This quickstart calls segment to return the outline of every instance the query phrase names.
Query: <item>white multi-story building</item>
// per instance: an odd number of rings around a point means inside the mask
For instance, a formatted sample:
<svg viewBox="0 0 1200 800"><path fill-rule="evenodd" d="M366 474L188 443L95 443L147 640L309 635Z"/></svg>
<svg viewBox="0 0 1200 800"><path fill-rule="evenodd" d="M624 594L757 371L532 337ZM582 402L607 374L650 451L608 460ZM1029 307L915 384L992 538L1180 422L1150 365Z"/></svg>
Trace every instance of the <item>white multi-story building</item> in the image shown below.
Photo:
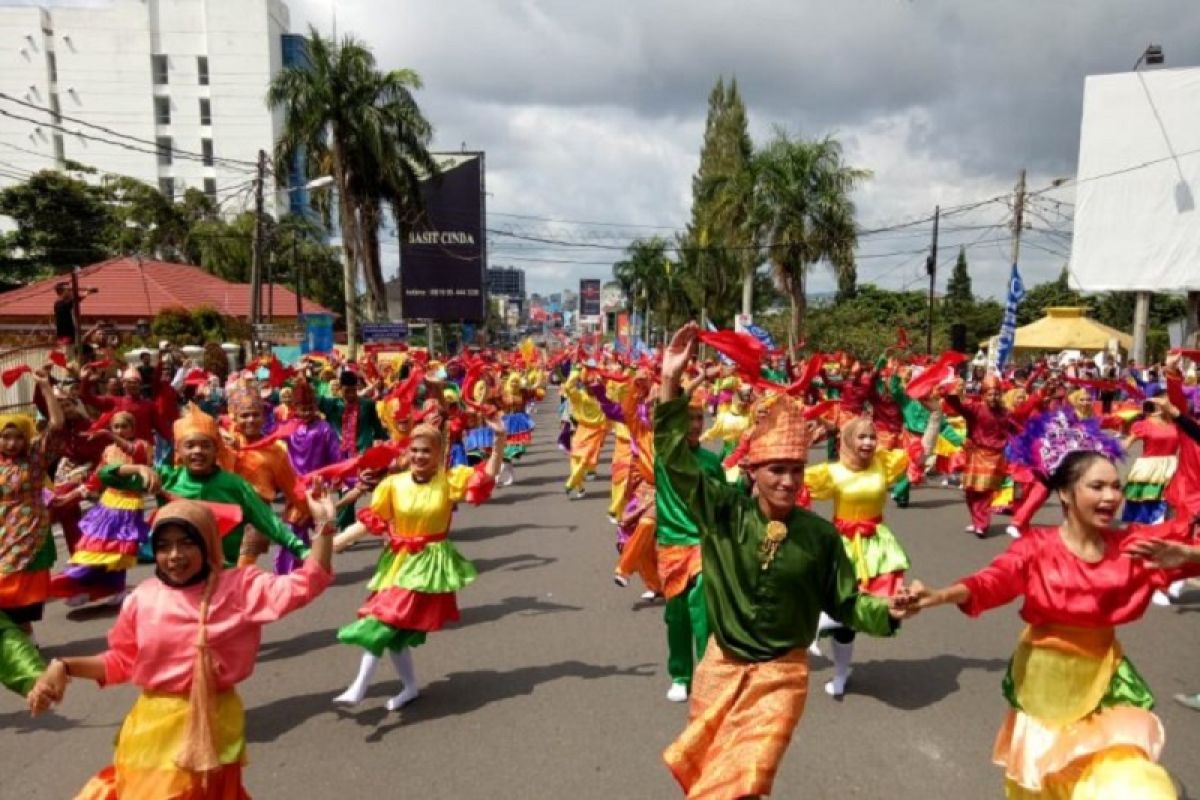
<svg viewBox="0 0 1200 800"><path fill-rule="evenodd" d="M304 58L301 38L288 35L289 9L276 0L0 0L0 187L8 186L35 171L78 161L101 172L135 177L178 199L188 189L200 189L220 202L224 211L237 211L253 203L252 182L260 149L270 153L282 127L282 113L269 111L264 101L268 85L285 64ZM305 200L300 192L267 194L266 207L271 214Z"/></svg>

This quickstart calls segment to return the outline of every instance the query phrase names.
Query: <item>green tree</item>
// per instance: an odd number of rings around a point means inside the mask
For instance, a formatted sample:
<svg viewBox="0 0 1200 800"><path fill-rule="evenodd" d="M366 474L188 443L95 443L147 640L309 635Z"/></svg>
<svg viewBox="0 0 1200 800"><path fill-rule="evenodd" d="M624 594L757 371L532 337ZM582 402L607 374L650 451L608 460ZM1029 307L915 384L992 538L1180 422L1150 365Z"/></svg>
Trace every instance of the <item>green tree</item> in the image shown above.
<svg viewBox="0 0 1200 800"><path fill-rule="evenodd" d="M958 316L974 305L975 300L972 290L972 284L965 251L965 247L961 247L950 277L946 285L946 290L943 300L947 316L957 321Z"/></svg>
<svg viewBox="0 0 1200 800"><path fill-rule="evenodd" d="M72 164L72 173L49 170L38 171L22 183L0 190L0 214L10 217L17 228L5 238L8 246L23 252L29 273L34 272L37 266L46 266L59 273L104 259L108 254L105 245L105 237L114 222L101 189L88 183L81 176L91 171Z"/></svg>
<svg viewBox="0 0 1200 800"><path fill-rule="evenodd" d="M1082 295L1069 287L1067 267L1064 266L1059 275L1055 280L1042 283L1030 288L1018 307L1017 319L1018 325L1026 325L1042 317L1046 308L1060 306L1081 306L1086 304Z"/></svg>
<svg viewBox="0 0 1200 800"><path fill-rule="evenodd" d="M613 277L630 300L632 307L640 311L648 330L657 327L668 330L696 316L688 295L688 276L680 267L679 262L672 262L667 255L668 242L660 237L636 240L626 249L627 257L613 266Z"/></svg>
<svg viewBox="0 0 1200 800"><path fill-rule="evenodd" d="M756 157L756 165L759 214L769 261L777 284L787 294L791 307L789 344L802 339L807 302L806 290L808 273L815 264L827 263L839 277L839 287L846 285L845 277L853 267L853 253L858 241L852 191L872 174L868 171L844 164L841 143L831 137L813 140L795 139L778 129L774 138Z"/></svg>
<svg viewBox="0 0 1200 800"><path fill-rule="evenodd" d="M284 112L284 129L274 148L278 174L287 174L286 167L299 152L305 153L312 175L328 174L334 177L348 273L346 284L353 291L358 263L362 263L373 318L387 318L387 305L379 249L379 230L384 202L391 204L399 219L412 220L421 207L419 185L422 175L437 175L437 166L428 151L433 129L421 112L411 91L421 87L420 77L410 69L379 71L370 49L350 36L338 43L323 37L312 27L307 42L309 64L284 68L273 80L267 92L267 106Z"/></svg>
<svg viewBox="0 0 1200 800"><path fill-rule="evenodd" d="M686 273L694 273L701 296L696 302L717 317L731 316L738 308L738 293L742 313L753 313L754 274L759 263L754 199L755 183L753 143L748 132L748 115L735 78L727 84L720 77L711 92L698 170L693 179L692 220L687 229L682 270Z"/></svg>

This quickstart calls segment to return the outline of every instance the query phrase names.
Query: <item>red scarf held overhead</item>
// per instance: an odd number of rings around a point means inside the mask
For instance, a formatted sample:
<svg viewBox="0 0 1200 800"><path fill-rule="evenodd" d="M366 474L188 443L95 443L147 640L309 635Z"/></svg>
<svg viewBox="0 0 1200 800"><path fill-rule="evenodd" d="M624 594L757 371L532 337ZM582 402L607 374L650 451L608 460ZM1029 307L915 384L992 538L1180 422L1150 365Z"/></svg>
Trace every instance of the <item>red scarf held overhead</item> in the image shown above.
<svg viewBox="0 0 1200 800"><path fill-rule="evenodd" d="M761 368L766 349L762 343L749 334L727 330L719 331L700 331L697 335L700 340L728 358L735 363L741 372L751 379L758 379L761 375Z"/></svg>
<svg viewBox="0 0 1200 800"><path fill-rule="evenodd" d="M954 367L966 361L968 357L964 354L953 351L948 351L941 354L936 362L910 381L905 389L906 394L913 399L919 400L927 396L940 384L954 374Z"/></svg>

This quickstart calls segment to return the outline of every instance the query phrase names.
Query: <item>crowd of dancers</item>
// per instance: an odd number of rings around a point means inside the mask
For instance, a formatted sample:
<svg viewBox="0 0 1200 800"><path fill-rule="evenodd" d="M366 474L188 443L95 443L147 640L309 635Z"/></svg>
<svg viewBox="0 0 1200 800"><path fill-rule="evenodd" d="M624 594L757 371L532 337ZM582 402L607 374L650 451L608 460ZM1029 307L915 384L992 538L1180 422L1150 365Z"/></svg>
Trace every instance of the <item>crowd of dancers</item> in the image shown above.
<svg viewBox="0 0 1200 800"><path fill-rule="evenodd" d="M459 616L457 594L477 577L449 534L457 511L518 480L514 469L533 437L535 406L556 390L568 499L583 498L608 454L608 515L616 530L615 584L640 579L647 599L664 601L665 649L668 701L689 703L687 726L663 756L688 798L766 797L805 704L809 655L830 648L834 670L823 691L836 701L851 690L855 635L889 636L922 610L951 603L973 616L1021 597L1025 627L1002 688L1011 707L994 747L1008 797L1176 797L1170 778L1156 763L1164 738L1149 688L1120 648L1114 628L1139 619L1153 602L1170 604L1200 567L1192 520L1200 510L1200 424L1192 417L1195 379L1177 353L1151 378L1101 380L1043 364L1009 372L965 372L962 355L922 358L893 347L872 363L839 353L791 359L738 332L703 332L689 323L657 355L564 341L546 350L528 340L513 351L474 349L444 359L420 349L346 364L334 354L310 356L291 368L268 356L221 377L194 368L169 377L149 363L114 375L115 355L81 365L56 352L44 367L9 370L2 380L34 382L38 415L0 414L0 679L39 715L65 699L71 679L136 684L143 692L120 729L113 761L81 790L80 798L244 797L245 717L235 686L252 674L263 626L314 601L331 582L336 554L368 536L382 540L381 554L357 616L338 631L338 640L362 651L357 673L333 703L360 704L386 655L401 682L386 708L396 712L420 695L413 650ZM902 534L884 522L889 503L907 507L912 488L937 477L963 490L968 535L987 537L995 513L1011 513L1009 549L974 575L939 590L913 580ZM120 606L104 653L44 660L35 629L53 600ZM1054 525L1035 525L1033 516L1053 497L1063 511ZM126 573L141 560L155 573L130 589ZM1122 483L1117 466L1136 441L1142 450ZM831 520L811 511L813 501L832 501ZM58 554L52 525L60 529L67 554Z"/></svg>

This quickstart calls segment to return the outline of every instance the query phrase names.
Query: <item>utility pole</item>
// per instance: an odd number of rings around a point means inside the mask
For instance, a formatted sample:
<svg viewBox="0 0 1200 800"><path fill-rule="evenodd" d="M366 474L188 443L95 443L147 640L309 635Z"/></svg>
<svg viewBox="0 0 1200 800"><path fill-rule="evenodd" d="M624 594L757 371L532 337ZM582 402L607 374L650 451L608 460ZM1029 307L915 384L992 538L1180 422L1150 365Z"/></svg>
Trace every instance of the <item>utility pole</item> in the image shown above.
<svg viewBox="0 0 1200 800"><path fill-rule="evenodd" d="M70 277L72 297L72 317L74 329L74 357L81 366L83 365L81 310L80 290L77 267L72 267Z"/></svg>
<svg viewBox="0 0 1200 800"><path fill-rule="evenodd" d="M1023 216L1024 212L1026 185L1026 172L1023 168L1020 174L1015 193L1014 206L1014 217L1012 225L1013 238L1012 243L1012 254L1011 263L1014 265L1018 264L1020 251L1020 243L1024 221Z"/></svg>
<svg viewBox="0 0 1200 800"><path fill-rule="evenodd" d="M931 249L930 253L927 257L926 267L929 278L929 292L926 327L926 348L927 354L932 355L933 321L938 251L938 239L940 215L940 204L935 209L935 214L933 220L933 227Z"/></svg>
<svg viewBox="0 0 1200 800"><path fill-rule="evenodd" d="M264 234L263 218L264 214L264 190L267 155L265 150L260 149L258 159L255 187L255 227L252 246L250 323L252 327L252 354L257 355L259 334L258 327L261 321L261 299L262 267L264 248L263 238Z"/></svg>
<svg viewBox="0 0 1200 800"><path fill-rule="evenodd" d="M302 303L302 277L300 265L297 256L297 236L293 229L292 242L292 260L293 274L295 282L296 306L296 311L297 323L300 323L303 312Z"/></svg>

